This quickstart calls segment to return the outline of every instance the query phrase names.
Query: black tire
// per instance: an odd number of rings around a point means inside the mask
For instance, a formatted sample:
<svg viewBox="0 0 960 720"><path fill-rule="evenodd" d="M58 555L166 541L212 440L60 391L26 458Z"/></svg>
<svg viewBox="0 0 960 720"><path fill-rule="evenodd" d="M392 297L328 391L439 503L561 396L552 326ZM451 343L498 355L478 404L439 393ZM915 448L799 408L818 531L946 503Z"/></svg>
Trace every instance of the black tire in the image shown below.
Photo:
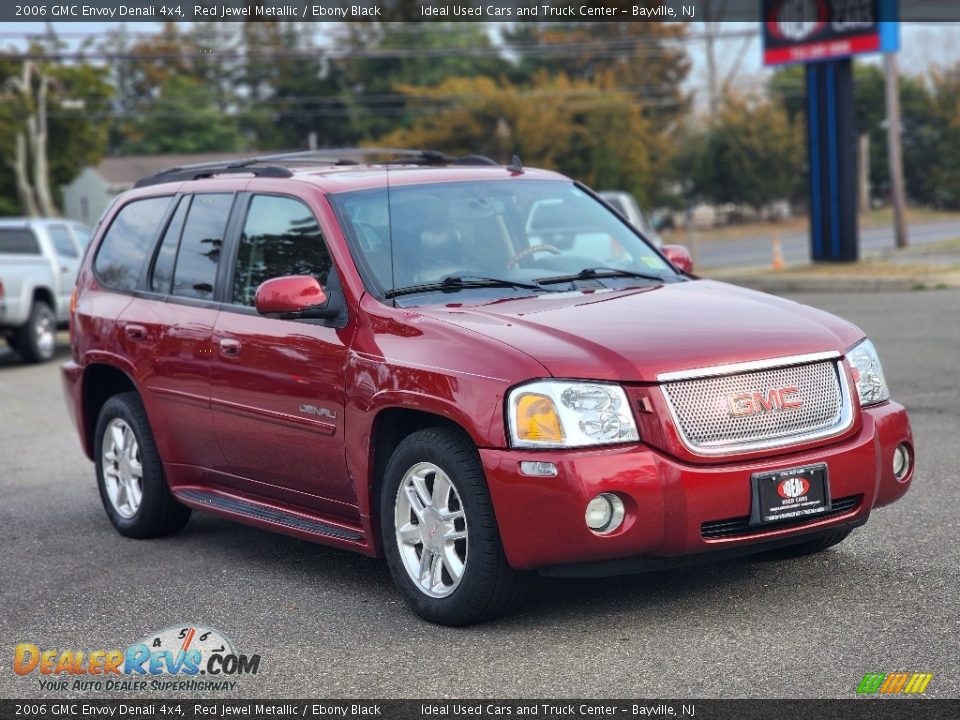
<svg viewBox="0 0 960 720"><path fill-rule="evenodd" d="M443 625L460 626L485 621L510 613L524 600L532 581L532 574L511 569L505 556L485 478L476 448L465 434L455 429L439 427L416 431L399 444L389 461L381 484L380 503L380 519L382 539L387 562L394 581L414 611L426 620ZM447 474L460 497L467 527L467 553L462 579L450 595L440 598L430 597L414 583L403 564L395 534L395 505L400 484L408 471L420 462L433 463Z"/></svg>
<svg viewBox="0 0 960 720"><path fill-rule="evenodd" d="M99 493L108 518L119 533L130 538L148 538L174 534L181 530L190 518L191 510L177 501L170 492L141 399L135 391L116 395L107 400L100 412L96 428L94 449ZM133 432L139 447L139 456L142 469L142 498L136 512L130 517L124 517L113 504L108 494L104 473L104 437L111 422L118 418L123 420Z"/></svg>
<svg viewBox="0 0 960 720"><path fill-rule="evenodd" d="M851 534L852 529L846 529L808 541L762 553L761 558L775 560L797 558L821 552L840 543Z"/></svg>
<svg viewBox="0 0 960 720"><path fill-rule="evenodd" d="M11 344L25 362L30 364L50 361L55 353L56 322L56 318L50 306L44 300L35 300L31 308L30 314L27 322L16 330L11 340ZM53 334L54 343L43 342L41 330L45 322Z"/></svg>

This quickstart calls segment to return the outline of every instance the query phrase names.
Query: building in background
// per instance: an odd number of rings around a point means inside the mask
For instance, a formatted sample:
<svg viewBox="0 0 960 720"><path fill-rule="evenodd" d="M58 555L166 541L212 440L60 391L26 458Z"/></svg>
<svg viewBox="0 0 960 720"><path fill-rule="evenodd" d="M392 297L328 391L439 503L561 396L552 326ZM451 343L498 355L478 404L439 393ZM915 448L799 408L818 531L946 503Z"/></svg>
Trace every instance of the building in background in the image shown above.
<svg viewBox="0 0 960 720"><path fill-rule="evenodd" d="M63 187L63 209L65 217L93 225L117 194L132 187L136 181L170 167L211 162L222 162L254 156L256 152L239 153L220 153L105 157L98 165L84 168L74 180Z"/></svg>

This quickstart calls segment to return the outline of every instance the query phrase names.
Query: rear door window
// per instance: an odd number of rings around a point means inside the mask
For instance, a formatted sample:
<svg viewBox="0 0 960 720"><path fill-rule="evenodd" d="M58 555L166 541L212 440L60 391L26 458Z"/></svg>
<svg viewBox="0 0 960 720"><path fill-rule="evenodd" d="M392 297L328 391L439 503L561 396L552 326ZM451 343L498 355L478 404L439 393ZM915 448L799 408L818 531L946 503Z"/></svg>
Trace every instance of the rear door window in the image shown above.
<svg viewBox="0 0 960 720"><path fill-rule="evenodd" d="M217 268L221 254L225 230L234 198L233 194L198 194L193 197L183 228L173 279L172 294L177 296L209 300L213 299Z"/></svg>
<svg viewBox="0 0 960 720"><path fill-rule="evenodd" d="M50 226L48 231L56 252L58 256L65 258L78 258L78 252L67 228L63 226Z"/></svg>
<svg viewBox="0 0 960 720"><path fill-rule="evenodd" d="M134 290L145 262L152 248L152 241L172 199L172 196L158 196L134 201L124 206L115 217L101 243L94 262L94 266L97 276L104 285L119 290Z"/></svg>
<svg viewBox="0 0 960 720"><path fill-rule="evenodd" d="M158 251L150 281L150 289L154 292L166 294L170 292L177 251L191 197L187 196L182 198L165 232Z"/></svg>
<svg viewBox="0 0 960 720"><path fill-rule="evenodd" d="M36 237L32 230L25 228L0 228L0 254L17 254L40 255L40 250L39 245Z"/></svg>
<svg viewBox="0 0 960 720"><path fill-rule="evenodd" d="M253 306L257 287L267 279L293 275L312 275L323 285L327 284L332 262L323 234L311 209L300 201L289 197L260 195L252 197L240 241L234 277L233 303Z"/></svg>

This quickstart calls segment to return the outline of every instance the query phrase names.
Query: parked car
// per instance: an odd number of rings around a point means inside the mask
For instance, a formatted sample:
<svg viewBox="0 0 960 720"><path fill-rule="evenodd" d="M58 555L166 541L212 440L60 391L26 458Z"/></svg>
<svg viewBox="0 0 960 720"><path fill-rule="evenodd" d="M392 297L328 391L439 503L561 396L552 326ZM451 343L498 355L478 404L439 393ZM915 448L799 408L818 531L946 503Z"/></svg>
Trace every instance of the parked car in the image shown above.
<svg viewBox="0 0 960 720"><path fill-rule="evenodd" d="M658 247L663 247L663 241L657 230L641 209L634 196L628 192L620 191L600 191L599 196L637 228L648 240Z"/></svg>
<svg viewBox="0 0 960 720"><path fill-rule="evenodd" d="M90 230L76 222L52 218L1 218L0 223L0 332L25 361L33 363L50 360L54 356L57 325L66 325L69 315L69 303L81 256L90 238Z"/></svg>
<svg viewBox="0 0 960 720"><path fill-rule="evenodd" d="M891 399L875 348L860 329L830 314L776 297L696 277L683 247L656 248L586 188L557 173L432 154L405 155L384 164L305 164L311 157L253 159L242 165L175 169L142 181L116 202L97 231L80 272L71 324L72 357L63 366L64 387L85 453L95 464L100 497L110 521L123 536L147 538L179 531L194 509L387 560L393 579L415 612L432 621L458 626L507 613L521 601L535 571L577 575L610 574L758 552L787 556L817 552L841 542L877 508L903 497L913 478L913 442L906 410ZM553 245L554 222L567 217L572 225L561 246Z"/></svg>

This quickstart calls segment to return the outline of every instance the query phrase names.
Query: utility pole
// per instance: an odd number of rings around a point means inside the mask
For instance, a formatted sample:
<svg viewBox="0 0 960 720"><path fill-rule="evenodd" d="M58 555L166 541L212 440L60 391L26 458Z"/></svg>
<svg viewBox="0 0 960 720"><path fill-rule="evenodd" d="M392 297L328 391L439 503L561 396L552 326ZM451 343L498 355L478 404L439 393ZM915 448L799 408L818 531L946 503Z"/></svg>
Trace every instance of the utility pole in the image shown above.
<svg viewBox="0 0 960 720"><path fill-rule="evenodd" d="M902 160L900 104L899 103L897 62L895 53L889 52L884 55L888 156L896 247L902 248L909 246L909 241L905 216L905 191Z"/></svg>

